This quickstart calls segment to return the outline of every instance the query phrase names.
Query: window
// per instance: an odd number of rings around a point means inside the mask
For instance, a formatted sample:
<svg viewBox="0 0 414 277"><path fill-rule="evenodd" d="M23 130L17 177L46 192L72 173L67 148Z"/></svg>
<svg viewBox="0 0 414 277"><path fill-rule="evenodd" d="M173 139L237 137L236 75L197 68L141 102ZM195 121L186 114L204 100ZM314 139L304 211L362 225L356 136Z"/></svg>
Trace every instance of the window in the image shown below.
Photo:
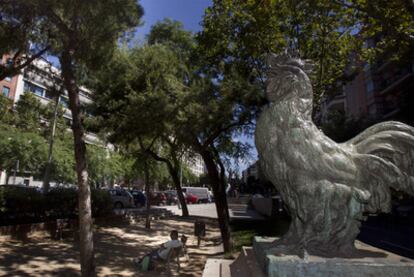
<svg viewBox="0 0 414 277"><path fill-rule="evenodd" d="M49 99L53 99L54 97L54 95L50 92L46 90L44 96L45 97Z"/></svg>
<svg viewBox="0 0 414 277"><path fill-rule="evenodd" d="M45 95L45 91L47 91L43 88L33 84L25 81L24 86L24 91L30 92L42 97L46 96Z"/></svg>
<svg viewBox="0 0 414 277"><path fill-rule="evenodd" d="M366 86L366 96L369 97L373 96L374 84L372 80L370 78L368 81L367 79Z"/></svg>
<svg viewBox="0 0 414 277"><path fill-rule="evenodd" d="M8 97L9 97L10 90L11 89L5 86L3 86L2 92L3 96Z"/></svg>
<svg viewBox="0 0 414 277"><path fill-rule="evenodd" d="M66 108L68 107L68 98L61 96L60 98L60 102L62 105L63 106Z"/></svg>

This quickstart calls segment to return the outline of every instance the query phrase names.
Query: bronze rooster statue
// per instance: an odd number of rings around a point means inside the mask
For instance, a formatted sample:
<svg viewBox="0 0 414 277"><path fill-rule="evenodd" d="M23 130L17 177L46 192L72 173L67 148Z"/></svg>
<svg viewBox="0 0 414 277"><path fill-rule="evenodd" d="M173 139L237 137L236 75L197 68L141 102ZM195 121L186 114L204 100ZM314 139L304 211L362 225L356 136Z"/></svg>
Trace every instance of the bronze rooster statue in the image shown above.
<svg viewBox="0 0 414 277"><path fill-rule="evenodd" d="M273 54L268 57L269 70L266 96L270 103L261 113L257 121L255 141L259 156L260 166L264 174L274 185L280 193L292 220L288 232L279 240L274 243L273 253L302 255L306 253L317 255L350 257L356 253L354 241L359 232L359 227L366 214L389 212L391 207L391 188L414 195L414 128L398 122L384 122L371 127L349 141L339 144L327 137L312 121L313 92L308 74L312 66L306 61L284 54L277 56Z"/></svg>

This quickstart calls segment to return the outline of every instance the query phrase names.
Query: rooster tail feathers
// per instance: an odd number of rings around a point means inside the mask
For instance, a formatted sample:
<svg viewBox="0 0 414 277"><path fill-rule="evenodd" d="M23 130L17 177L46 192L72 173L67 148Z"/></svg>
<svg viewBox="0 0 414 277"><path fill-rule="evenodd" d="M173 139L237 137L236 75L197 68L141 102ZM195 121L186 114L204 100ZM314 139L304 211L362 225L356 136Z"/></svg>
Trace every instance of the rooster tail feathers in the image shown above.
<svg viewBox="0 0 414 277"><path fill-rule="evenodd" d="M398 178L399 182L392 185L395 189L404 191L414 195L414 128L408 125L402 123L389 121L377 124L369 128L354 138L347 142L345 144L354 149L356 153L373 155L383 160L387 165L383 169L389 168L392 175L399 171L399 176L393 176Z"/></svg>
<svg viewBox="0 0 414 277"><path fill-rule="evenodd" d="M384 122L376 124L368 128L356 136L345 143L346 144L351 146L355 146L372 136L378 134L382 132L399 132L404 133L412 137L414 137L414 128L410 126L400 122L394 121L386 121L388 122Z"/></svg>
<svg viewBox="0 0 414 277"><path fill-rule="evenodd" d="M346 142L347 145L353 147L356 152L360 154L369 154L377 156L387 161L392 163L402 171L413 177L414 175L414 128L403 123L390 121L377 124L369 128L354 138Z"/></svg>

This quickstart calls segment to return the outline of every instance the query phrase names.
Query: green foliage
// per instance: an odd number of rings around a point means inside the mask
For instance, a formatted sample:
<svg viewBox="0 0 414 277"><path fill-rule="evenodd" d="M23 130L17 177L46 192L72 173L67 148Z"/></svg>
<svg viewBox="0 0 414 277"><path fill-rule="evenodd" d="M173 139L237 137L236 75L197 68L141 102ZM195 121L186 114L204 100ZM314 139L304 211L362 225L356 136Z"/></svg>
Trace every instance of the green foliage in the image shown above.
<svg viewBox="0 0 414 277"><path fill-rule="evenodd" d="M354 11L361 27L358 34L362 39L373 38L377 44L368 44L367 47L362 49L364 58L374 62L378 59L387 59L398 60L402 62L414 59L414 54L413 50L414 46L414 1L398 0L394 1L380 0L376 1L360 0L354 0L350 1L341 1L350 11Z"/></svg>
<svg viewBox="0 0 414 277"><path fill-rule="evenodd" d="M105 121L105 125L114 129L112 139L117 142L130 141L137 137L137 135L151 133L151 134L158 133L166 127L167 119L176 113L174 104L182 91L183 87L176 77L178 60L174 54L166 47L162 45L155 45L153 46L145 46L141 48L125 49L120 49L116 54L110 65L99 73L98 80L104 80L108 78L113 78L112 82L105 82L96 83L95 89L101 93L96 95L96 112ZM123 119L120 121L118 116L114 116L113 112L119 112Z"/></svg>
<svg viewBox="0 0 414 277"><path fill-rule="evenodd" d="M47 16L51 26L52 35L51 43L52 47L51 52L58 56L62 53L68 50L68 46L72 48L74 54L74 58L78 65L86 66L81 70L99 68L104 61L110 58L119 38L134 27L138 25L140 18L143 14L142 8L136 1L132 0L123 1L121 5L117 0L101 1L97 0L87 1L65 0L60 2L52 1L38 1L39 12ZM69 38L76 41L68 41Z"/></svg>
<svg viewBox="0 0 414 277"><path fill-rule="evenodd" d="M45 200L47 203L45 210L46 213L49 218L75 218L78 213L78 193L77 189L71 188L66 188L58 187L50 190L45 196ZM91 192L92 209L92 213L94 217L106 216L111 214L113 205L110 195L108 191L96 189L92 189Z"/></svg>
<svg viewBox="0 0 414 277"><path fill-rule="evenodd" d="M199 36L201 51L211 63L216 65L218 74L222 74L234 65L241 74L257 71L259 75L263 75L263 63L260 56L269 52L279 53L288 48L299 54L303 58L312 60L315 64L314 73L311 77L315 96L319 97L324 94L335 93L341 83L347 80L353 71L352 65L362 57L372 62L384 56L390 56L396 59L413 59L414 33L414 5L408 1L373 1L361 0L341 1L319 0L315 1L297 0L261 0L243 1L222 0L214 1L212 6L206 10L203 23L203 29ZM373 37L377 42L364 47L363 42Z"/></svg>
<svg viewBox="0 0 414 277"><path fill-rule="evenodd" d="M16 104L16 115L15 126L19 129L26 131L35 132L40 133L42 128L41 121L44 117L46 112L46 108L38 99L38 98L31 93L24 93Z"/></svg>
<svg viewBox="0 0 414 277"><path fill-rule="evenodd" d="M192 56L196 47L196 44L194 40L191 32L184 30L181 22L172 20L167 18L162 21L158 22L152 26L150 32L147 37L147 41L149 45L158 44L162 44L169 47L170 49L175 50L175 52L183 62Z"/></svg>
<svg viewBox="0 0 414 277"><path fill-rule="evenodd" d="M234 243L234 251L240 251L243 246L248 246L252 244L254 236L281 236L286 233L289 227L290 223L290 219L282 216L277 217L272 219L271 225L269 221L259 221L252 225L250 222L242 221L232 222L231 227L232 236Z"/></svg>
<svg viewBox="0 0 414 277"><path fill-rule="evenodd" d="M78 213L78 194L77 189L59 187L53 188L44 194L34 188L17 186L0 186L0 194L2 197L0 204L0 213L1 225L16 224L53 220L59 218L75 218ZM92 211L94 217L102 217L110 215L112 211L112 202L111 197L108 191L102 190L92 189Z"/></svg>
<svg viewBox="0 0 414 277"><path fill-rule="evenodd" d="M327 117L327 120L323 123L321 127L323 131L326 135L332 139L337 142L343 142L348 140L354 137L361 132L372 125L376 123L375 121L369 118L361 118L357 119L351 118L347 118L344 113L336 111L330 112Z"/></svg>
<svg viewBox="0 0 414 277"><path fill-rule="evenodd" d="M35 133L20 131L13 127L3 125L0 129L0 137L2 138L0 141L0 164L1 168L5 169L9 172L13 170L18 162L20 171L28 171L34 174L39 174L47 158L47 145L45 140L39 135Z"/></svg>
<svg viewBox="0 0 414 277"><path fill-rule="evenodd" d="M0 10L2 17L0 20L0 54L1 58L5 54L9 56L11 62L0 64L0 80L2 80L8 76L12 76L19 73L21 69L29 64L33 59L42 55L47 49L43 48L47 43L47 35L43 32L47 26L47 22L41 19L34 8L30 7L33 1L25 1L3 0L1 3ZM31 44L30 42L35 42L35 44Z"/></svg>
<svg viewBox="0 0 414 277"><path fill-rule="evenodd" d="M68 136L69 133L68 130L70 126L64 117L65 111L64 107L62 104L58 104L56 116L56 126L55 137L59 139L63 139ZM47 122L43 128L43 133L46 138L50 138L53 126L52 123L54 119L54 113L56 102L54 101L50 101L44 109L44 117Z"/></svg>
<svg viewBox="0 0 414 277"><path fill-rule="evenodd" d="M352 13L346 8L333 1L303 1L299 0L291 1L272 0L260 1L227 1L214 1L213 6L207 10L204 19L204 27L199 39L203 52L207 53L207 58L217 65L219 72L225 72L234 67L245 76L251 72L257 72L259 77L264 79L264 72L262 55L270 52L279 53L288 48L299 53L303 58L312 59L316 64L315 73L312 77L315 95L320 95L335 91L338 80L344 77L344 72L351 53L362 43L353 36L354 17Z"/></svg>
<svg viewBox="0 0 414 277"><path fill-rule="evenodd" d="M5 124L12 124L12 123L14 120L14 116L12 108L13 108L13 101L10 99L2 95L0 95L0 123Z"/></svg>
<svg viewBox="0 0 414 277"><path fill-rule="evenodd" d="M182 179L183 184L194 184L198 183L199 179L187 166L183 165L182 174L183 174Z"/></svg>
<svg viewBox="0 0 414 277"><path fill-rule="evenodd" d="M75 163L73 152L74 152L73 147L72 141L69 137L64 139L56 139L54 143L52 161L50 175L50 179L59 184L76 184L76 180Z"/></svg>
<svg viewBox="0 0 414 277"><path fill-rule="evenodd" d="M0 20L0 54L17 51L21 54L29 54L29 43L39 51L46 48L52 55L60 56L62 52L67 51L70 43L76 62L81 66L79 70L98 68L103 60L109 59L118 40L125 32L138 25L143 12L142 7L134 0L123 1L121 5L117 0L103 1L96 0L88 1L66 0L61 1L41 0L28 1L22 0L2 1L1 12L4 17L11 20Z"/></svg>
<svg viewBox="0 0 414 277"><path fill-rule="evenodd" d="M45 201L47 201L47 205L45 208L45 212L49 217L54 218L63 218L67 217L74 218L78 211L78 207L77 190L72 188L63 188L59 187L55 188L49 190L45 195Z"/></svg>
<svg viewBox="0 0 414 277"><path fill-rule="evenodd" d="M87 145L87 157L89 177L93 184L102 184L106 181L114 181L125 177L130 169L130 163L126 157L114 151L109 150L100 146L94 145Z"/></svg>
<svg viewBox="0 0 414 277"><path fill-rule="evenodd" d="M92 209L92 213L94 217L102 217L110 215L112 212L113 205L111 197L108 191L96 189L92 189L91 193Z"/></svg>
<svg viewBox="0 0 414 277"><path fill-rule="evenodd" d="M167 183L166 174L167 170L165 166L150 161L147 150L156 152L168 146L162 143L163 138L168 139L174 127L173 121L177 113L178 105L184 94L185 87L177 77L180 73L180 65L177 55L166 45L156 44L145 46L141 48L119 49L114 58L107 67L98 74L94 89L102 93L95 95L96 110L93 112L98 115L104 130L109 133L111 141L125 146L126 150L135 161L134 169L142 175L146 165L150 165L150 174L154 181L161 183ZM105 84L106 78L112 78L113 82Z"/></svg>
<svg viewBox="0 0 414 277"><path fill-rule="evenodd" d="M17 186L0 186L0 190L3 197L3 204L0 209L1 213L0 218L8 217L15 218L22 220L32 218L39 220L41 218L44 207L45 202L43 196L40 192L33 188L28 188ZM3 224L8 223L3 220L2 219Z"/></svg>

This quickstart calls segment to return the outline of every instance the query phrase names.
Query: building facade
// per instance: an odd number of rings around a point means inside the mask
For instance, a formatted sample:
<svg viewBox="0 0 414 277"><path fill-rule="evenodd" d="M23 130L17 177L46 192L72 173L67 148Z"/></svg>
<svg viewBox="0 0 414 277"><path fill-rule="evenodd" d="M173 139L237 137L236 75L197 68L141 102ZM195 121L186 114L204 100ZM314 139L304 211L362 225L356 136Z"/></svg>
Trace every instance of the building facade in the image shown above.
<svg viewBox="0 0 414 277"><path fill-rule="evenodd" d="M64 108L64 117L70 124L72 118L71 113L68 107L68 96L66 91L62 87L62 83L60 77L60 70L55 67L45 59L40 58L33 61L32 64L23 69L21 73L12 77L0 81L0 91L2 95L12 100L14 105L18 102L21 96L25 93L32 93L42 104L46 105L52 101L56 101L55 95L50 92L53 90L61 91L58 101ZM12 184L22 184L34 186L42 186L42 181L38 180L34 180L32 176L26 177L17 176L10 179ZM81 86L79 94L81 103L88 104L92 102L92 97L91 92L87 89ZM95 144L103 144L95 134L85 132L85 139L86 143ZM6 173L0 169L0 184L6 184ZM1 62L7 63L7 56L3 56Z"/></svg>
<svg viewBox="0 0 414 277"><path fill-rule="evenodd" d="M407 109L411 109L406 105L412 105L414 96L414 62L398 63L387 61L380 61L374 65L364 64L360 65L363 69L357 74L353 80L344 85L343 89L337 94L322 101L321 110L321 116L322 122L327 119L330 112L335 111L343 112L347 118L359 119L362 118L369 119L373 121L398 120L409 124L413 124L414 116L407 116Z"/></svg>
<svg viewBox="0 0 414 277"><path fill-rule="evenodd" d="M206 172L203 159L202 159L201 155L197 154L190 154L192 155L188 155L184 158L184 162L188 168L194 175L198 177L202 176Z"/></svg>

